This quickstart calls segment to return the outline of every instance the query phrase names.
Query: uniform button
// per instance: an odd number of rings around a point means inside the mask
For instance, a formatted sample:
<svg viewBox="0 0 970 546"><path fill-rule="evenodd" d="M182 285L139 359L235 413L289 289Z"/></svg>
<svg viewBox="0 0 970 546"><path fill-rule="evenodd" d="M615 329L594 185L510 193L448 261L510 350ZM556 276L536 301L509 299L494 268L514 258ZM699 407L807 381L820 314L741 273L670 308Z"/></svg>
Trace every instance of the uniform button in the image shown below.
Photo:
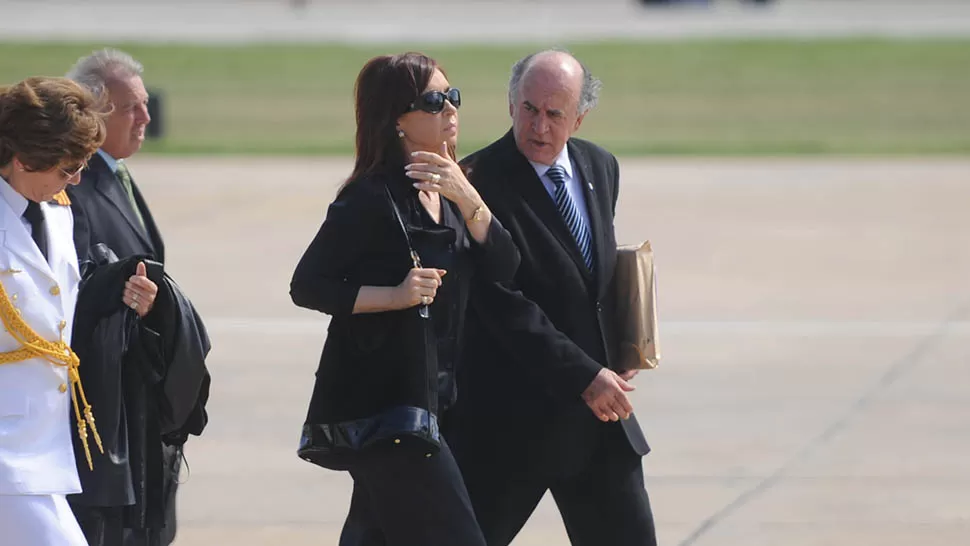
<svg viewBox="0 0 970 546"><path fill-rule="evenodd" d="M401 444L401 440L399 439L394 439L394 443L397 444Z"/></svg>
<svg viewBox="0 0 970 546"><path fill-rule="evenodd" d="M58 325L60 330L64 330L65 329L67 324L65 320L61 320L63 321L60 321L59 325Z"/></svg>
<svg viewBox="0 0 970 546"><path fill-rule="evenodd" d="M64 393L67 391L67 384L63 383L61 384L60 384L58 388L59 392Z"/></svg>
<svg viewBox="0 0 970 546"><path fill-rule="evenodd" d="M23 313L21 309L17 309L17 312L18 316L22 316L23 314Z"/></svg>
<svg viewBox="0 0 970 546"><path fill-rule="evenodd" d="M55 285L50 288L50 294L54 296L58 296L60 294L60 290L59 286Z"/></svg>
<svg viewBox="0 0 970 546"><path fill-rule="evenodd" d="M11 297L12 301L16 302L18 299L19 295L15 293Z"/></svg>
<svg viewBox="0 0 970 546"><path fill-rule="evenodd" d="M432 456L432 454L430 453L426 453L426 458L431 458Z"/></svg>

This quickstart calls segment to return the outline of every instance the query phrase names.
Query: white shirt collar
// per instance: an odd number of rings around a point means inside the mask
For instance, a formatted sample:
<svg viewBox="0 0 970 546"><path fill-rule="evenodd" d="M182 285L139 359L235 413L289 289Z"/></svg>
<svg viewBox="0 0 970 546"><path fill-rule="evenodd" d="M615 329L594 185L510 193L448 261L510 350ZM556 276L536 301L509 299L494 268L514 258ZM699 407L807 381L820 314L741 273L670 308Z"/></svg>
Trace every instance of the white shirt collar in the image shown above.
<svg viewBox="0 0 970 546"><path fill-rule="evenodd" d="M102 158L113 173L117 172L119 161L114 158L109 154L102 149L99 149L97 152Z"/></svg>
<svg viewBox="0 0 970 546"><path fill-rule="evenodd" d="M0 194L17 216L22 217L28 206L28 200L18 192L4 179L0 176L0 181L4 182L0 186Z"/></svg>
<svg viewBox="0 0 970 546"><path fill-rule="evenodd" d="M565 171L567 179L572 179L573 175L573 171L572 166L568 152L568 145L565 145L552 164L561 166ZM544 175L552 165L547 165L531 161L529 161L540 178Z"/></svg>

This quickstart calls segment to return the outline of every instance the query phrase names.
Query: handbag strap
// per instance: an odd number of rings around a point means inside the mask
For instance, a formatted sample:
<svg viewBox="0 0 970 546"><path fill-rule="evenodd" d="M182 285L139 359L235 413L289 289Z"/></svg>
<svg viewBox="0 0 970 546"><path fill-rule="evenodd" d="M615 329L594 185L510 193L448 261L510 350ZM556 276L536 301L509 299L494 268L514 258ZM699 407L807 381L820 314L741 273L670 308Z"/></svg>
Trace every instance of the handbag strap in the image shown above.
<svg viewBox="0 0 970 546"><path fill-rule="evenodd" d="M404 222L400 211L388 186L385 184L384 188L386 197L390 204L396 218L404 234L408 247L413 267L416 268L422 268L420 257L412 244L409 232ZM430 311L428 305L421 305L419 308L419 316L427 320L430 316Z"/></svg>
<svg viewBox="0 0 970 546"><path fill-rule="evenodd" d="M386 196L390 204L396 218L404 234L412 261L415 268L420 268L422 267L419 255L413 247L409 232L404 222L401 214L399 208L393 198L393 196L386 184L385 184L384 188Z"/></svg>
<svg viewBox="0 0 970 546"><path fill-rule="evenodd" d="M413 247L410 236L399 209L388 186L385 184L384 188L386 196L390 204L396 218L405 236L414 267L418 269L422 267L419 255ZM430 310L428 305L420 305L418 312L419 317L426 320L430 319ZM425 406L429 413L434 414L431 410L431 396L430 387L425 388ZM427 374L425 381L426 386L429 382L430 374Z"/></svg>

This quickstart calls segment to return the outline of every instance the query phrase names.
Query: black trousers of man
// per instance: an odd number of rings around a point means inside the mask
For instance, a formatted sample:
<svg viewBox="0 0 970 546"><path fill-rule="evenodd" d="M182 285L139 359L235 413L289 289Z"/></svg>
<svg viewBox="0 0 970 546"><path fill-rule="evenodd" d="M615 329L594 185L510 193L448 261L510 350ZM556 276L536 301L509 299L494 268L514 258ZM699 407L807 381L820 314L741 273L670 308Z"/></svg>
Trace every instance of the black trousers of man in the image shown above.
<svg viewBox="0 0 970 546"><path fill-rule="evenodd" d="M533 478L521 472L505 471L493 464L466 465L461 469L480 527L485 535L488 546L508 546L523 527L546 492L550 490L562 516L572 546L657 546L656 532L648 495L645 486L641 458L623 441L608 437L603 439L581 470L570 476ZM604 436L623 433L618 426L602 426Z"/></svg>
<svg viewBox="0 0 970 546"><path fill-rule="evenodd" d="M157 533L146 530L137 530L125 528L124 521L124 507L75 507L74 512L89 546L159 546L163 544L169 544L173 538L164 538ZM174 520L170 524L174 526Z"/></svg>

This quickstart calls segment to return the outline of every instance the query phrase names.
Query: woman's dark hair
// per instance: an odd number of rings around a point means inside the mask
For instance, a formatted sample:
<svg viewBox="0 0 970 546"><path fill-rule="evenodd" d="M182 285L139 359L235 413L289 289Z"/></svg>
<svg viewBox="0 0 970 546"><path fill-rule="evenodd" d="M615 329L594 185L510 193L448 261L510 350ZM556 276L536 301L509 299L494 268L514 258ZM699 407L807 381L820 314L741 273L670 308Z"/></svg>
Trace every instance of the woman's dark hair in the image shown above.
<svg viewBox="0 0 970 546"><path fill-rule="evenodd" d="M388 170L402 169L406 163L404 148L396 128L398 118L407 112L408 108L428 86L436 70L441 70L436 61L420 53L410 52L391 56L379 56L368 61L360 72L355 84L356 137L355 146L355 163L353 171L345 185L367 175Z"/></svg>

